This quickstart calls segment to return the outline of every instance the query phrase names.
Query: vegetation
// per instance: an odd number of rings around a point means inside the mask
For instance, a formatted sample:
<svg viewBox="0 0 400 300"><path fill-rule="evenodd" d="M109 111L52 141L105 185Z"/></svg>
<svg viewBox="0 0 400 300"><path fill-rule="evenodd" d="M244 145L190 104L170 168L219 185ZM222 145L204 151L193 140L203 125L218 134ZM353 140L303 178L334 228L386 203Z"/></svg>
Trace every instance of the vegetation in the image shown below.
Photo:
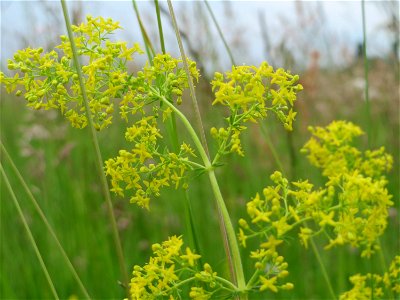
<svg viewBox="0 0 400 300"><path fill-rule="evenodd" d="M399 167L383 146L374 147L372 127L369 123L367 133L350 121L333 121L323 127L310 125L306 142L296 133L296 107L303 89L300 76L282 68L275 69L266 62L258 66L232 66L231 71L216 72L210 83L209 105L199 108L194 85L204 86L196 62L186 57L171 1L168 6L181 54L178 59L166 53L158 2L155 0L162 53L155 53L145 29L141 23L145 45L111 40L111 34L121 28L118 22L108 18L88 16L81 25L71 25L65 3L61 0L68 33L54 50L46 51L42 48L27 48L19 51L7 62L12 75L0 73L1 83L9 94L24 98L26 105L37 112L34 120L24 121L30 113L22 107L22 101L2 101L2 190L2 263L1 298L106 298L155 299L262 299L271 298L394 299L400 295L400 259L395 231L398 226L398 191L390 170ZM130 71L128 63L145 52L149 58L139 71ZM18 128L23 128L26 144L17 144ZM368 98L364 119L370 122L371 106ZM360 139L364 136L370 146L364 148ZM65 118L74 128L65 127ZM18 154L21 147L28 157ZM295 149L300 140L304 146Z"/></svg>

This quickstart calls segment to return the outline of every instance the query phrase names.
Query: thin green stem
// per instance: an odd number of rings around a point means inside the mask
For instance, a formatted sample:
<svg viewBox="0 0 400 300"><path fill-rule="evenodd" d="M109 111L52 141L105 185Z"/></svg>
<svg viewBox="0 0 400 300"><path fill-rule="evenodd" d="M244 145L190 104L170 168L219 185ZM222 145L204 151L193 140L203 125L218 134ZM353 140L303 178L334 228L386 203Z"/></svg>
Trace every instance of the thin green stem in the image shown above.
<svg viewBox="0 0 400 300"><path fill-rule="evenodd" d="M362 15L363 37L363 46L364 68L365 91L364 95L365 97L365 109L367 120L367 131L368 147L372 146L371 145L371 116L370 109L369 88L369 78L368 73L369 69L367 53L367 46L366 27L365 6L365 0L362 0Z"/></svg>
<svg viewBox="0 0 400 300"><path fill-rule="evenodd" d="M165 97L161 96L160 99L173 110L180 119L188 131L203 161L205 167L208 172L209 179L212 187L213 192L217 202L217 205L221 213L223 220L223 224L225 228L229 246L231 252L234 269L234 273L238 288L239 291L245 291L246 284L241 260L239 248L233 226L219 187L214 170L208 157L195 131L188 120L173 104L168 101ZM242 295L242 299L246 299L246 295Z"/></svg>
<svg viewBox="0 0 400 300"><path fill-rule="evenodd" d="M188 232L188 240L190 248L195 249L196 252L201 253L202 253L199 242L194 220L194 215L189 195L187 188L184 192L184 198L185 218L185 222L186 232ZM204 264L202 255L197 262L198 266L202 266Z"/></svg>
<svg viewBox="0 0 400 300"><path fill-rule="evenodd" d="M197 125L200 131L200 135L203 147L208 156L209 152L205 136L204 129L200 112L197 101L193 82L189 69L185 52L180 35L179 29L177 23L175 16L174 11L171 0L168 0L169 11L171 16L172 23L174 28L182 59L184 67L188 80L189 87L192 100L196 119Z"/></svg>
<svg viewBox="0 0 400 300"><path fill-rule="evenodd" d="M282 174L285 174L284 167L283 169L283 165L277 154L277 152L274 146L271 141L270 137L266 128L264 127L266 127L264 123L263 123L261 124L260 125L261 131L268 146L277 165Z"/></svg>
<svg viewBox="0 0 400 300"><path fill-rule="evenodd" d="M253 286L257 280L260 274L264 272L264 270L262 269L257 269L253 274L249 281L248 282L246 286L247 291L248 290L250 290L254 287ZM266 258L265 256L261 263L264 264L265 262L268 258L268 255Z"/></svg>
<svg viewBox="0 0 400 300"><path fill-rule="evenodd" d="M223 42L225 48L230 58L231 62L232 65L236 65L234 57L230 48L221 29L217 20L207 0L204 0L206 6L209 12L216 27L220 37ZM260 126L265 139L268 145L277 164L280 171L284 174L283 164L281 162L279 158L275 149L274 145L272 144L267 131L263 122ZM219 153L217 153L218 159L219 157ZM213 163L216 162L215 158Z"/></svg>
<svg viewBox="0 0 400 300"><path fill-rule="evenodd" d="M198 163L191 161L187 161L189 160L183 162L186 163L190 165L199 169L205 169L205 166L202 165Z"/></svg>
<svg viewBox="0 0 400 300"><path fill-rule="evenodd" d="M246 284L244 274L243 268L241 260L239 247L237 241L236 236L232 222L231 222L229 214L221 193L215 173L213 169L209 169L208 174L209 178L213 191L215 197L217 201L217 204L221 212L224 222L232 257L237 285L240 291L245 291Z"/></svg>
<svg viewBox="0 0 400 300"><path fill-rule="evenodd" d="M389 269L387 263L387 262L384 251L383 250L381 241L379 237L378 236L377 241L379 248L379 256L381 268L384 273L387 273ZM394 296L392 289L390 287L386 289L389 295L390 299L395 299Z"/></svg>
<svg viewBox="0 0 400 300"><path fill-rule="evenodd" d="M230 58L231 62L232 65L236 65L233 55L229 46L228 45L223 33L213 12L207 0L204 0L205 4L210 14L215 25L226 50L227 51Z"/></svg>
<svg viewBox="0 0 400 300"><path fill-rule="evenodd" d="M68 256L66 252L60 242L56 234L39 205L25 181L6 149L1 141L0 142L1 150L4 156L8 161L17 177L32 203L40 217L43 222L53 238L55 242L61 253L61 254L73 276L77 282L82 291L86 299L91 299L91 298L75 269Z"/></svg>
<svg viewBox="0 0 400 300"><path fill-rule="evenodd" d="M212 162L213 166L220 162L219 161L219 160L221 156L225 153L225 149L229 146L227 144L231 136L232 131L235 126L235 125L239 125L241 121L242 120L255 109L256 109L257 105L253 105L248 111L240 115L238 115L238 110L236 110L233 114L234 118L233 116L234 121L230 125L228 128L228 131L223 141L220 145L216 155L215 156Z"/></svg>
<svg viewBox="0 0 400 300"><path fill-rule="evenodd" d="M157 17L157 21L159 33L160 41L162 52L164 55L166 52L164 38L161 19L160 13L159 2L158 0L154 0L156 11Z"/></svg>
<svg viewBox="0 0 400 300"><path fill-rule="evenodd" d="M310 238L310 243L315 256L316 256L318 262L322 272L322 274L326 283L330 294L332 298L333 299L337 299L334 290L333 290L331 282L321 256L319 251L318 250L313 238L311 236Z"/></svg>
<svg viewBox="0 0 400 300"><path fill-rule="evenodd" d="M227 286L228 288L229 286L229 290L237 291L237 287L234 285L229 281L223 278L218 276L214 276L215 279L221 283Z"/></svg>
<svg viewBox="0 0 400 300"><path fill-rule="evenodd" d="M228 44L215 16L207 0L204 0L206 6L209 12L216 27L220 37L223 42L225 48L230 58L232 65L236 65L232 52ZM266 125L262 124L261 125L261 130L268 145L277 164L280 170L284 175L284 171L283 166L272 143L266 130L264 126Z"/></svg>
<svg viewBox="0 0 400 300"><path fill-rule="evenodd" d="M213 276L213 278L214 278L222 284L227 285L225 286L229 287L229 291L237 291L237 287L234 285L229 281L219 276ZM191 277L179 282L179 283L170 288L175 290L182 286L198 279L195 277Z"/></svg>
<svg viewBox="0 0 400 300"><path fill-rule="evenodd" d="M365 92L364 94L365 98L365 111L367 119L367 139L368 147L371 148L372 142L372 137L371 126L372 118L370 109L369 88L369 63L367 53L367 44L366 25L365 4L365 0L362 0L361 4L362 8L362 15L363 37L363 48L364 70ZM380 247L379 256L381 263L382 268L385 273L388 270L385 256L381 247L381 242L379 238L377 240ZM388 292L393 299L393 293L389 287Z"/></svg>
<svg viewBox="0 0 400 300"><path fill-rule="evenodd" d="M85 84L80 65L69 16L65 0L61 0L62 8L70 42L73 55L73 58L77 73L81 90L83 100L85 107L86 113L96 157L96 162L100 177L101 184L105 198L111 226L114 243L118 259L120 270L122 274L122 281L126 290L127 295L129 298L129 289L128 285L129 279L127 271L125 266L125 262L120 238L117 226L107 180L104 171L103 161L97 137L92 118L88 100L86 91Z"/></svg>
<svg viewBox="0 0 400 300"><path fill-rule="evenodd" d="M146 52L150 63L152 62L152 57L156 56L155 55L155 52L149 37L146 31L140 16L140 14L135 0L132 0L132 3L136 16L141 32L144 42L146 48Z"/></svg>
<svg viewBox="0 0 400 300"><path fill-rule="evenodd" d="M205 167L207 170L211 168L211 164L209 160L206 152L202 145L202 144L195 131L189 121L183 113L179 110L163 96L160 95L159 97L161 101L171 108L181 120L188 131L195 145L199 152L199 154L203 162Z"/></svg>
<svg viewBox="0 0 400 300"><path fill-rule="evenodd" d="M198 240L196 234L194 222L193 217L193 213L190 201L189 195L186 190L185 192L178 192L178 198L183 198L184 202L185 212L185 219L186 231L189 236L189 245L198 251L200 250ZM179 143L178 134L176 126L176 120L175 113L171 112L170 116L167 121L166 128L172 144L173 150L177 153L179 150ZM166 52L165 44L160 11L159 2L158 0L154 0L155 7L156 11L160 42L162 53L165 54ZM203 168L205 167L194 162L188 161L188 163L198 168Z"/></svg>
<svg viewBox="0 0 400 300"><path fill-rule="evenodd" d="M222 142L220 145L218 150L212 162L212 164L213 166L217 164L218 163L220 158L223 154L225 151L226 146L227 148L227 143L230 137L233 128L231 125L228 129L228 131L226 137Z"/></svg>
<svg viewBox="0 0 400 300"><path fill-rule="evenodd" d="M33 236L22 210L16 197L6 174L1 163L0 164L0 171L2 175L5 184L17 209L19 215L26 231L31 244L39 261L41 267L47 280L50 287L53 295L55 299L59 300L59 297L53 283L46 266Z"/></svg>

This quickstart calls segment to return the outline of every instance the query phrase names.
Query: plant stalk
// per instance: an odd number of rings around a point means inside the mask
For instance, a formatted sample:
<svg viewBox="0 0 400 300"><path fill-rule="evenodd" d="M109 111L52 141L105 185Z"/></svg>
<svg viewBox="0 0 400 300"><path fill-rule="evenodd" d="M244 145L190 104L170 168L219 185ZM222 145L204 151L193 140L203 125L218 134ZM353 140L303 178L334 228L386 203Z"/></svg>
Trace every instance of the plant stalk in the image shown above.
<svg viewBox="0 0 400 300"><path fill-rule="evenodd" d="M187 59L180 35L171 0L168 0L169 11L171 16L172 21L180 51L184 67L188 80L189 87L193 105L195 112L195 114L197 125L200 131L200 135L202 146L206 153L209 157L209 153L203 126L200 112L197 101L193 83L192 79L190 75L189 68L187 63Z"/></svg>
<svg viewBox="0 0 400 300"><path fill-rule="evenodd" d="M242 292L246 291L246 286L243 268L241 260L239 248L233 226L226 206L222 196L214 170L208 157L195 131L186 117L172 104L164 97L161 96L160 99L174 111L181 120L188 131L202 159L210 181L215 198L223 219L223 224L225 228L232 257L234 269L234 278L237 283L238 290ZM246 299L247 295L240 295L241 299Z"/></svg>
<svg viewBox="0 0 400 300"><path fill-rule="evenodd" d="M328 288L330 294L332 299L336 300L337 298L335 293L332 287L332 285L326 269L321 256L318 250L314 240L311 236L310 239L310 243L312 247L313 252L316 257L321 269L322 273L323 276Z"/></svg>
<svg viewBox="0 0 400 300"><path fill-rule="evenodd" d="M190 74L188 65L187 60L183 46L182 41L172 5L171 0L168 0L169 11L179 47L185 71L187 76L192 102L194 108L196 121L200 131L200 136L203 150L206 155L208 161L209 153L202 122L201 115L199 110L195 92L193 82ZM237 284L234 267L234 265L230 247L229 246L229 239L226 227L224 220L223 214L219 205L217 205L218 217L221 234L222 235L224 248L228 259L228 263L232 279L235 284Z"/></svg>
<svg viewBox="0 0 400 300"><path fill-rule="evenodd" d="M163 55L164 54L166 53L164 38L162 25L160 13L159 2L158 0L154 0L156 10L157 20L157 21L159 32L160 42Z"/></svg>
<svg viewBox="0 0 400 300"><path fill-rule="evenodd" d="M46 266L34 238L21 208L6 174L1 163L0 164L0 171L2 175L5 184L17 209L17 210L28 236L29 240L33 247L42 269L50 287L53 295L55 299L59 300L59 297L53 283Z"/></svg>
<svg viewBox="0 0 400 300"><path fill-rule="evenodd" d="M141 32L144 42L146 48L146 52L149 59L149 63L151 63L152 59L153 56L154 58L155 53L154 49L152 45L149 37L142 22L137 5L135 0L132 0L132 3L137 19Z"/></svg>
<svg viewBox="0 0 400 300"><path fill-rule="evenodd" d="M365 0L362 0L361 4L362 8L362 15L363 37L363 47L364 69L365 91L364 95L365 97L365 109L367 120L367 132L368 146L370 149L371 143L371 116L370 109L369 88L369 75L368 77L369 66L367 54L367 46L366 27L365 6Z"/></svg>
<svg viewBox="0 0 400 300"><path fill-rule="evenodd" d="M230 59L233 66L236 65L233 55L229 46L228 45L226 40L221 29L215 16L207 0L204 1L204 2L209 12L214 23L221 38L223 42L224 46L228 53Z"/></svg>
<svg viewBox="0 0 400 300"><path fill-rule="evenodd" d="M78 57L77 51L69 17L68 11L65 0L61 0L62 8L70 42L73 55L73 58L77 73L84 103L92 140L95 151L96 158L96 162L99 172L101 184L105 198L111 226L114 243L118 259L123 284L126 290L127 295L129 298L129 288L128 284L129 280L128 274L125 266L125 262L122 247L112 203L107 180L104 171L103 161L98 141L91 114L88 100L84 81Z"/></svg>
<svg viewBox="0 0 400 300"><path fill-rule="evenodd" d="M283 165L272 142L268 132L264 123L261 123L260 125L261 131L264 137L264 139L268 146L277 165L281 173L284 175L285 173L283 166Z"/></svg>

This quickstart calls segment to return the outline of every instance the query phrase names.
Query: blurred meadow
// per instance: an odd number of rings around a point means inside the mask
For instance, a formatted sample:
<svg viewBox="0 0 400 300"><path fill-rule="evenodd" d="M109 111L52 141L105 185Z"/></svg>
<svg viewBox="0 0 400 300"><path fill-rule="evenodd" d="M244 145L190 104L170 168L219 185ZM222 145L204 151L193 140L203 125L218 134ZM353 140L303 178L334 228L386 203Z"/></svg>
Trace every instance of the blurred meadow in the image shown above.
<svg viewBox="0 0 400 300"><path fill-rule="evenodd" d="M258 65L264 60L276 68L282 67L300 75L300 82L304 87L295 104L297 115L292 132L287 132L271 114L260 127L252 125L243 142L245 157L230 155L217 173L222 192L234 224L245 215L245 203L270 182L269 176L282 165L285 175L294 180L307 179L322 187L325 182L319 170L310 164L300 150L309 137L308 126L324 126L335 120L348 120L360 126L365 132L370 131L370 148L375 149L383 146L394 158L394 166L389 175L388 191L392 194L395 205L389 212L389 224L380 241L387 263L399 252L399 192L400 188L399 165L399 3L395 1L366 1L367 61L364 60L361 2L296 1L282 2L263 1L259 2L214 1L209 3L231 50L236 64ZM1 140L40 205L90 294L97 299L124 299L124 290L118 283L121 279L89 131L71 128L65 119L55 111L35 111L27 108L24 99L7 94L2 86L1 91ZM115 215L129 272L135 264L144 264L151 254L151 244L165 240L170 235L188 235L183 202L175 200L183 195L172 188L164 189L160 198L153 199L150 211L142 209L125 199L112 194ZM2 177L1 182L0 238L0 299L47 299L53 297ZM200 1L173 2L187 55L197 63L202 75L196 91L207 137L210 142L209 131L220 119L221 110L211 106L213 94L209 83L215 71L224 72L231 68L231 61L204 2ZM41 47L49 51L59 43L59 36L67 33L60 5L57 1L1 1L1 70L8 74L7 61L16 50L28 47ZM80 299L84 297L10 165L2 153L1 161L61 299ZM220 274L227 275L226 260L219 232L217 213L208 179L201 176L192 179L188 193L194 213L194 229L204 261L210 262ZM295 283L295 290L276 294L268 293L249 299L325 299L329 297L316 260L311 250L294 243L281 249L290 267L289 280ZM130 1L68 1L72 23L79 24L88 15L108 17L121 22L123 29L114 38L144 44L134 10ZM347 246L320 252L338 295L351 287L348 277L355 273L382 272L381 263L377 255L368 260L360 258L359 250ZM127 143L124 138L122 121L116 117L113 125L98 134L103 159L114 157ZM154 3L138 1L137 5L142 21L157 52L161 52ZM166 1L160 3L167 52L179 57L178 47L173 31ZM140 69L147 59L145 54L128 65L131 71ZM368 89L370 110L367 114L365 98L365 64L368 68ZM184 97L182 108L191 117L191 102L188 92ZM361 149L369 148L365 134L357 141ZM244 259L245 274L250 275L253 262ZM209 142L210 152L216 151ZM243 257L250 251L245 249Z"/></svg>

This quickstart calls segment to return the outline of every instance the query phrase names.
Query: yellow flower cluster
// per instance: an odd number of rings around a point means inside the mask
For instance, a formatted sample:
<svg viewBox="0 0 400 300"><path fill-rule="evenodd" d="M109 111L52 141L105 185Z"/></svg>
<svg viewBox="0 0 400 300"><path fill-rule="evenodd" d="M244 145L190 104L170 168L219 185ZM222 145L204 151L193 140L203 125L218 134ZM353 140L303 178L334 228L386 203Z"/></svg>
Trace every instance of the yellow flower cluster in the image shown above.
<svg viewBox="0 0 400 300"><path fill-rule="evenodd" d="M212 88L215 93L215 99L213 104L220 104L229 107L230 116L227 118L228 124L228 128L211 128L211 135L219 142L219 153L224 154L234 152L242 156L244 155L240 140L240 134L246 128L243 124L249 121L255 122L266 117L269 110L274 112L287 130L292 130L292 124L296 115L293 110L293 106L296 99L296 93L303 89L302 85L297 83L299 79L299 75L292 75L287 71L280 68L275 71L268 63L264 62L259 67L251 66L233 66L231 72L226 72L225 75L217 72L212 83Z"/></svg>
<svg viewBox="0 0 400 300"><path fill-rule="evenodd" d="M301 85L297 83L299 78L299 75L293 75L279 67L275 72L272 66L269 66L267 62L263 62L258 68L254 66L233 66L231 72L226 72L225 76L219 72L215 73L215 77L211 84L215 95L214 105L218 103L228 107L233 111L247 112L252 111L245 119L256 119L266 116L268 110L273 110L282 111L282 115L285 115L284 111L287 111L292 108L296 99L296 93L302 89ZM290 128L292 120L284 120Z"/></svg>
<svg viewBox="0 0 400 300"><path fill-rule="evenodd" d="M125 138L135 146L130 150L120 150L118 157L108 160L105 164L105 172L111 177L112 191L123 196L126 190L135 190L130 201L148 209L151 195L159 196L160 187L173 185L177 188L182 185L186 186L185 178L186 171L192 168L188 156L196 157L193 149L186 143L182 144L179 153L170 153L167 147L158 143L162 137L156 121L161 113L163 122L170 117L171 109L162 105L161 97L179 105L184 90L188 85L187 77L183 67L182 59L176 59L167 54L156 55L151 63L147 63L143 70L133 74L128 74L126 64L133 54L143 52L137 44L129 48L126 42L112 42L108 36L120 28L119 23L100 17L94 18L88 15L86 23L72 27L79 57L83 61L82 71L94 126L98 131L111 124L114 110L114 99L119 99L118 107L122 118L129 122ZM61 44L56 47L61 50L61 57L54 51L43 53L43 48L19 50L8 64L9 69L22 71L24 78L17 73L12 78L0 73L0 79L5 85L8 92L16 91L17 96L23 94L21 88L25 90L24 96L28 102L28 106L38 109L58 109L71 123L73 127L82 128L88 124L77 71L72 60L73 55L69 39L65 36L61 36ZM199 74L195 62L188 60L190 75L198 82ZM160 103L160 108L152 104L156 101ZM146 109L150 104L152 108Z"/></svg>
<svg viewBox="0 0 400 300"><path fill-rule="evenodd" d="M61 36L61 44L55 47L61 50L61 57L54 51L45 54L42 48L34 49L29 48L17 51L13 60L9 60L8 69L20 71L23 75L21 78L18 72L13 78L1 73L1 82L5 84L8 92L15 92L17 96L23 95L28 102L28 106L37 109L58 109L71 123L73 127L82 128L88 125L80 86L77 71L72 60L72 52L69 39L65 36ZM94 18L88 15L87 22L77 26L73 26L74 38L77 48L78 54L81 58L82 68L89 104L95 128L99 131L111 124L114 109L113 98L121 98L127 89L129 84L126 68L126 61L131 60L134 53L143 53L137 44L132 47L128 47L126 42L111 42L108 36L120 27L118 22L100 17Z"/></svg>
<svg viewBox="0 0 400 300"><path fill-rule="evenodd" d="M220 104L229 108L230 115L227 119L228 123L228 127L219 129L211 128L211 135L219 141L219 150L222 154L235 152L243 156L243 151L240 142L240 132L246 128L243 124L248 121L254 122L267 116L268 111L274 112L287 129L292 131L292 123L295 118L296 112L293 111L293 106L296 99L296 93L303 89L301 85L297 83L299 79L299 75L293 75L281 68L275 70L264 61L259 67L251 66L233 66L231 72L226 72L225 75L217 72L212 83L212 88L215 93L215 99L213 104Z"/></svg>
<svg viewBox="0 0 400 300"><path fill-rule="evenodd" d="M159 196L161 187L173 185L176 189L181 186L186 189L187 185L186 172L193 169L189 156L195 156L194 151L188 144L182 143L179 153L169 152L166 147L163 152L159 152L159 141L162 137L157 126L157 120L155 116L148 116L141 119L126 130L125 137L127 141L132 142L134 146L130 151L124 150L119 150L119 157L108 159L105 163L105 172L111 179L112 191L123 197L128 190L133 190L133 194L130 198L130 203L135 203L142 207L149 209L150 196Z"/></svg>
<svg viewBox="0 0 400 300"><path fill-rule="evenodd" d="M317 167L322 169L323 175L328 177L332 177L358 170L359 173L365 176L378 179L386 172L390 170L393 163L393 159L390 155L385 153L384 147L373 151L368 150L363 153L352 145L354 138L364 134L362 130L357 126L350 122L342 121L334 121L325 128L321 127L310 127L309 129L313 136L303 147L302 152L306 153L310 162Z"/></svg>
<svg viewBox="0 0 400 300"><path fill-rule="evenodd" d="M318 190L313 190L313 185L306 181L293 182L291 186L286 178L284 178L280 172L276 171L271 177L275 185L264 188L262 198L258 192L255 197L247 203L247 212L251 220L251 225L244 219L239 220L240 229L239 238L242 242L243 247L247 245L243 242L249 237L266 236L275 240L281 239L291 230L298 225L300 225L309 220L314 219L318 225L323 228L327 225L333 226L337 224L332 219L334 216L334 211L331 207L333 196L332 189L326 190L322 189ZM299 236L304 245L307 246L309 237L313 235L313 231L305 225L300 230Z"/></svg>
<svg viewBox="0 0 400 300"><path fill-rule="evenodd" d="M130 284L130 299L137 300L164 299L185 299L206 300L211 298L222 287L223 283L219 282L220 279L212 269L210 265L206 263L201 271L198 270L197 261L201 256L195 253L188 247L183 251L183 242L181 237L173 236L161 244L152 244L152 250L154 254L149 260L147 264L142 267L137 265L133 269L132 278Z"/></svg>
<svg viewBox="0 0 400 300"><path fill-rule="evenodd" d="M157 54L151 64L147 64L142 71L129 77L129 86L120 103L120 113L122 118L130 123L133 116L137 121L131 126L127 128L125 135L127 141L131 142L135 146L129 151L120 149L119 156L106 161L105 166L106 174L111 177L112 191L122 196L129 190L134 190L130 198L131 203L135 203L142 207L149 209L149 201L152 196L159 196L161 187L174 186L177 190L180 186L187 188L187 171L199 167L188 158L197 156L188 143L183 142L178 153L170 152L165 144L161 144L162 136L158 127L157 120L166 121L172 112L171 108L163 106L162 99L180 104L183 91L188 86L186 73L183 68L181 59L176 59L167 54ZM190 74L194 79L198 80L199 74L195 63L189 60ZM153 105L156 101L160 103L160 107ZM150 113L146 106L152 106Z"/></svg>
<svg viewBox="0 0 400 300"><path fill-rule="evenodd" d="M397 300L400 295L400 256L395 256L395 257L390 266L389 271L384 273L383 276L377 274L373 274L369 273L365 275L357 274L350 277L350 281L353 285L352 289L342 294L339 299L342 300L351 300L355 299L360 300L365 300L374 299L378 300L389 299L391 293Z"/></svg>
<svg viewBox="0 0 400 300"><path fill-rule="evenodd" d="M387 225L388 207L394 204L386 188L387 181L384 174L392 168L393 157L386 153L383 147L377 150L362 152L352 145L354 138L363 134L362 130L351 122L339 121L334 121L325 128L318 127L310 129L313 136L305 145L302 151L308 154L309 161L322 170L323 175L328 178L327 187L335 190L339 209L336 220L335 230L335 237L331 239L328 248L334 245L340 245L347 243L357 247L361 245L365 248L361 255L368 257L377 249L376 240L384 231Z"/></svg>
<svg viewBox="0 0 400 300"><path fill-rule="evenodd" d="M246 248L246 243L249 238L261 237L267 241L260 244L259 250L252 252L252 258L256 258L263 268L271 261L271 253L275 253L275 247L281 244L285 237L292 229L299 227L298 236L303 245L307 248L310 237L321 235L328 238L326 249L336 245L350 244L354 247L363 247L361 255L368 257L378 249L377 239L384 231L387 225L388 207L394 204L390 200L391 196L385 187L387 181L381 172L391 167L383 164L382 159L387 163L393 159L381 150L375 151L367 151L364 155L357 149L349 145L353 137L362 132L359 128L351 124L334 122L325 129L320 128L316 131L323 140L339 146L333 148L328 145L323 145L313 137L305 146L311 159L317 157L318 165L329 171L324 173L328 180L324 188L315 189L313 185L307 181L300 181L289 183L279 171L270 176L275 185L266 187L263 191L263 198L258 193L247 205L247 213L251 219L250 223L243 219L238 220L240 227L238 237L242 245ZM343 155L339 153L358 153L355 160L347 161L342 160L350 159L350 155ZM331 162L338 166L342 166L341 173L327 162ZM367 166L369 160L375 167L373 173ZM331 130L339 126L347 127L348 130ZM317 151L324 147L326 151L322 154ZM331 155L335 155L336 159L332 159Z"/></svg>
<svg viewBox="0 0 400 300"><path fill-rule="evenodd" d="M160 97L164 97L169 101L181 104L183 91L188 87L188 82L182 59L177 59L168 54L157 54L153 59L151 64L147 63L143 70L138 72L136 77L129 78L130 85L130 89L124 96L120 104L121 116L127 120L128 115L136 114L138 111L142 112L145 105L149 104L155 101L159 101ZM190 75L192 79L198 81L199 77L199 72L196 66L196 63L188 59L187 61L189 66Z"/></svg>

